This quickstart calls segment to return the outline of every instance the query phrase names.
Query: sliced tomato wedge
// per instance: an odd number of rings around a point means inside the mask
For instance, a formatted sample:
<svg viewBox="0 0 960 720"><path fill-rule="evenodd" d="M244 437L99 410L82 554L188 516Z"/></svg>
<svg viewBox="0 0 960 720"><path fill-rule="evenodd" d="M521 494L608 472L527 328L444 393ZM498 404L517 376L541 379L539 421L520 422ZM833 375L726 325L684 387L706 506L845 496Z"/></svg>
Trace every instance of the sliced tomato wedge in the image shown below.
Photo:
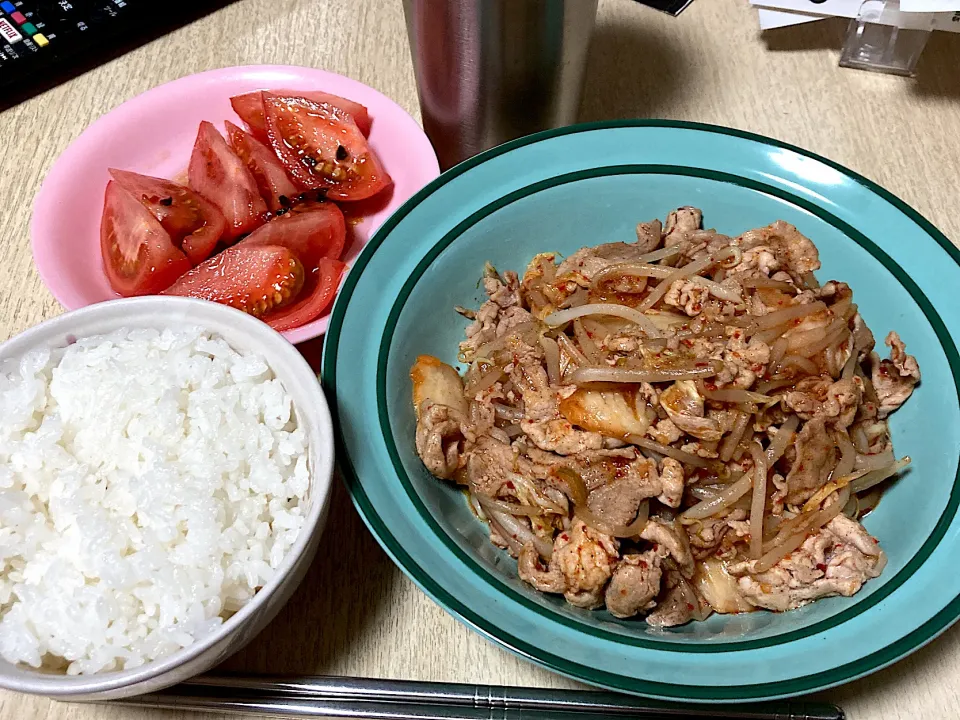
<svg viewBox="0 0 960 720"><path fill-rule="evenodd" d="M107 183L100 229L101 251L105 273L112 289L124 297L159 293L166 288L191 267L191 263L183 252L174 245L169 235L156 218L130 193L113 180Z"/></svg>
<svg viewBox="0 0 960 720"><path fill-rule="evenodd" d="M243 247L236 245L210 258L186 273L162 294L197 298L228 305L258 317L294 303L300 294L304 283L304 267L289 249L276 246Z"/></svg>
<svg viewBox="0 0 960 720"><path fill-rule="evenodd" d="M262 92L268 136L271 146L292 178L308 189L326 188L330 198L349 201L370 198L392 183L376 155L350 116L337 107L299 97L282 97Z"/></svg>
<svg viewBox="0 0 960 720"><path fill-rule="evenodd" d="M346 237L346 223L342 212L334 203L309 201L295 204L278 217L270 221L240 242L240 246L262 246L267 245L282 246L291 250L302 261L307 273L307 287L311 285L310 276L321 258L339 258L343 251Z"/></svg>
<svg viewBox="0 0 960 720"><path fill-rule="evenodd" d="M226 229L226 220L218 208L189 188L164 179L111 168L109 173L117 183L135 197L160 223L163 228L170 236L172 242L185 253L194 265L208 258Z"/></svg>
<svg viewBox="0 0 960 720"><path fill-rule="evenodd" d="M200 125L188 168L188 181L191 188L218 207L226 220L227 226L223 239L228 242L259 227L266 219L267 207L259 192L256 181L244 163L230 147L222 136L210 122L202 121Z"/></svg>
<svg viewBox="0 0 960 720"><path fill-rule="evenodd" d="M273 151L251 135L227 120L225 124L230 145L250 171L255 180L261 196L266 202L268 209L274 213L288 207L292 198L299 194L299 190L288 177L284 168Z"/></svg>
<svg viewBox="0 0 960 720"><path fill-rule="evenodd" d="M341 277L346 265L338 260L330 258L321 258L315 275L315 284L309 294L304 290L301 299L290 305L267 314L263 319L277 331L285 331L299 327L315 319L328 309L339 287Z"/></svg>
<svg viewBox="0 0 960 720"><path fill-rule="evenodd" d="M273 90L273 94L281 96L300 96L317 103L325 103L339 108L350 115L364 136L369 136L372 122L366 107L361 104L333 94L319 91ZM255 91L232 97L230 101L233 109L257 138L267 142L267 133L261 91Z"/></svg>

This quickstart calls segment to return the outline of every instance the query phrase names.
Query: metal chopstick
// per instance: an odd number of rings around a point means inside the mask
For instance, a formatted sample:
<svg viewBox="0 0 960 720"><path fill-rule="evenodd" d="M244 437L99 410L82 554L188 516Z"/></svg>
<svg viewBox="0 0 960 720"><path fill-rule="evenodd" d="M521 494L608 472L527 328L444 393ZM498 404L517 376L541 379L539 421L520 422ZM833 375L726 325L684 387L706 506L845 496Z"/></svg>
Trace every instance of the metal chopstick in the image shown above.
<svg viewBox="0 0 960 720"><path fill-rule="evenodd" d="M653 720L843 720L844 712L834 705L805 702L787 702L746 705L681 705L606 692L535 689L462 684L316 676L208 676L199 677L171 689L118 702L122 703L197 710L246 712L297 717L387 718L391 720L472 720L476 718L504 720L562 720L566 718L581 720L617 717Z"/></svg>

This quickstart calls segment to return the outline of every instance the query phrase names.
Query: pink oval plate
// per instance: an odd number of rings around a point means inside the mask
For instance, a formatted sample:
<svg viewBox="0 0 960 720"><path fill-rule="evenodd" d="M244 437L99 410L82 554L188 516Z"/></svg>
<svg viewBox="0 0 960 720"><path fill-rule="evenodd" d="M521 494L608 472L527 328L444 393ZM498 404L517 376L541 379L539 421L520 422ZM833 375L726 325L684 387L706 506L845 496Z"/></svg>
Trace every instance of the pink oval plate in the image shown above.
<svg viewBox="0 0 960 720"><path fill-rule="evenodd" d="M373 121L369 140L395 184L372 200L341 206L352 220L344 259L349 267L377 228L413 194L440 173L434 149L416 121L397 104L375 90L352 79L321 70L303 67L262 65L234 67L194 74L156 87L128 101L94 122L62 153L52 167L34 201L31 232L34 261L44 283L60 303L69 310L120 297L109 286L102 267L99 240L99 227L109 167L182 181L200 121L209 120L222 131L224 119L242 125L230 106L229 97L258 89L322 90L365 104ZM282 334L295 344L325 333L329 317L325 316Z"/></svg>

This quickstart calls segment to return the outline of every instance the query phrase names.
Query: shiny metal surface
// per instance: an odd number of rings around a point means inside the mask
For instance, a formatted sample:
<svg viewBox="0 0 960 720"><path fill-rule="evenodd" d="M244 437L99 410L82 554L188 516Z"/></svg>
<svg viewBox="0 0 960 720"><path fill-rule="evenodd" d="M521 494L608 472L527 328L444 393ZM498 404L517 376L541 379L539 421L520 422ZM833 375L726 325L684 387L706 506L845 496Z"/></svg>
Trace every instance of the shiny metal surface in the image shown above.
<svg viewBox="0 0 960 720"><path fill-rule="evenodd" d="M834 705L812 702L781 702L746 705L683 705L600 691L575 691L343 677L311 676L243 676L209 675L195 678L168 690L123 700L116 704L186 710L300 717L333 717L402 720L610 720L616 718L645 720L843 720L844 712Z"/></svg>
<svg viewBox="0 0 960 720"><path fill-rule="evenodd" d="M404 0L404 8L424 127L434 145L442 169L505 141L545 129L575 123L583 86L587 54L595 20L597 0Z"/></svg>

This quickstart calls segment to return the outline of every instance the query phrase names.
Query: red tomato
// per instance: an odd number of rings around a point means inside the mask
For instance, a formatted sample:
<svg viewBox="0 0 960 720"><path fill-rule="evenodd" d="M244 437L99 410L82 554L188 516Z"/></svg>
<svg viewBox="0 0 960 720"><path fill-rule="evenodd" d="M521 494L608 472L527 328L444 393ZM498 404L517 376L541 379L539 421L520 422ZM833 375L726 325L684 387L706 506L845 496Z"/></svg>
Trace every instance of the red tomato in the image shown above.
<svg viewBox="0 0 960 720"><path fill-rule="evenodd" d="M287 247L301 260L307 272L309 285L311 272L316 268L321 258L339 258L343 250L346 236L346 226L343 214L335 204L330 202L304 202L295 204L283 214L270 221L240 242L241 246L254 246L273 245Z"/></svg>
<svg viewBox="0 0 960 720"><path fill-rule="evenodd" d="M346 265L338 260L329 258L321 258L316 272L316 284L308 295L306 288L297 302L268 314L262 319L277 331L283 331L299 327L319 317L330 305L339 287L341 277Z"/></svg>
<svg viewBox="0 0 960 720"><path fill-rule="evenodd" d="M131 194L113 180L107 184L100 230L102 258L106 275L112 288L122 296L155 294L165 289L182 274L190 269L190 261L172 242L170 236L155 217Z"/></svg>
<svg viewBox="0 0 960 720"><path fill-rule="evenodd" d="M290 180L274 152L251 135L226 120L225 125L231 146L250 171L256 182L261 196L266 202L269 210L274 213L288 206L290 200L299 194L299 190ZM288 201L286 205L280 199L285 197Z"/></svg>
<svg viewBox="0 0 960 720"><path fill-rule="evenodd" d="M318 91L274 90L274 94L284 96L294 96L303 97L316 103L324 103L338 107L350 115L364 136L369 136L372 122L366 107L360 104L339 96ZM256 137L266 142L267 136L261 91L255 91L230 98L231 105L239 117L245 122Z"/></svg>
<svg viewBox="0 0 960 720"><path fill-rule="evenodd" d="M228 242L254 230L264 222L267 211L266 205L258 190L256 181L241 159L235 154L224 139L211 123L203 121L200 125L188 168L188 180L191 188L218 207L226 218L227 230L222 239Z"/></svg>
<svg viewBox="0 0 960 720"><path fill-rule="evenodd" d="M291 177L307 189L326 188L329 197L340 200L360 200L373 196L393 182L350 116L335 106L315 102L299 97L280 97L264 92L263 97L268 136L272 147Z"/></svg>
<svg viewBox="0 0 960 720"><path fill-rule="evenodd" d="M110 174L118 184L134 196L160 223L163 228L170 236L172 242L184 252L194 265L208 258L226 229L226 221L218 208L190 189L167 180L116 169L109 169Z"/></svg>
<svg viewBox="0 0 960 720"><path fill-rule="evenodd" d="M162 294L192 297L225 304L258 317L293 303L301 292L304 281L304 267L288 248L273 246L243 247L236 245L208 259L185 274Z"/></svg>

